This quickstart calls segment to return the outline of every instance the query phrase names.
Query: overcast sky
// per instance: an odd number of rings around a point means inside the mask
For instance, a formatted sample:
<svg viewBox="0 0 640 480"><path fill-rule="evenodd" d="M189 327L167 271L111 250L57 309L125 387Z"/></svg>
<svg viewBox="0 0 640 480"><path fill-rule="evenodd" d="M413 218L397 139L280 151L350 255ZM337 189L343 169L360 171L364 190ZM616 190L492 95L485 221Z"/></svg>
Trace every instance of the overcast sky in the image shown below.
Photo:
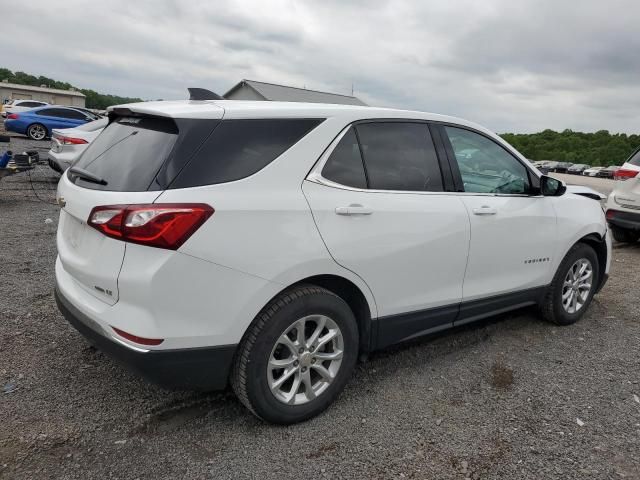
<svg viewBox="0 0 640 480"><path fill-rule="evenodd" d="M473 120L499 132L534 132L545 128L638 133L640 129L640 4L636 1L489 0L443 1L277 1L111 0L102 2L69 0L63 2L2 0L2 39L0 43L0 66L46 76L102 92L148 99L185 99L187 86L206 87L222 94L243 78L349 94L354 83L355 95L372 105L406 108L454 115Z"/></svg>

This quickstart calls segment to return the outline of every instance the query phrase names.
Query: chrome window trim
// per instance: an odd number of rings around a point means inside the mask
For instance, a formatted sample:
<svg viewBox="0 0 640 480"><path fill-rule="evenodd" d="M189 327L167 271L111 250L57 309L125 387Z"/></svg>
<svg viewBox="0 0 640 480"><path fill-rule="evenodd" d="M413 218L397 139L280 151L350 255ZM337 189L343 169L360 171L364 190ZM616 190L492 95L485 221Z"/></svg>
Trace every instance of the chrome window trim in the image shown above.
<svg viewBox="0 0 640 480"><path fill-rule="evenodd" d="M305 180L318 184L333 188L349 191L364 193L383 193L433 195L477 196L486 197L511 197L534 198L545 198L541 195L513 194L482 193L478 192L430 191L415 191L393 190L363 189L349 186L338 183L323 177L321 172L332 153L342 139L346 134L358 121L355 121L345 126L328 146L322 154L308 175ZM510 152L509 152L516 160L528 170L527 165L522 162ZM411 119L398 118L393 120L412 122ZM457 124L450 124L449 125L454 126ZM424 123L430 123L423 120Z"/></svg>

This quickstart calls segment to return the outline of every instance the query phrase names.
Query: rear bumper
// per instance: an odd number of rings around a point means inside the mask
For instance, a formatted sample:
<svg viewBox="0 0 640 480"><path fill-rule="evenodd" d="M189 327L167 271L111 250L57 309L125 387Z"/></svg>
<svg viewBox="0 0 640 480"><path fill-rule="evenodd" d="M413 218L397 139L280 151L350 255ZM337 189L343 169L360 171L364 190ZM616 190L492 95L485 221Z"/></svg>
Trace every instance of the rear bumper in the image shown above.
<svg viewBox="0 0 640 480"><path fill-rule="evenodd" d="M612 226L624 229L631 230L640 231L640 213L636 213L613 209L609 209L607 212L607 222ZM615 212L613 216L609 216L609 212Z"/></svg>
<svg viewBox="0 0 640 480"><path fill-rule="evenodd" d="M138 351L120 344L106 336L100 326L76 308L56 287L55 296L58 307L69 323L100 350L124 364L130 369L151 381L165 387L207 391L224 389L227 385L230 370L237 345L231 345L185 349Z"/></svg>

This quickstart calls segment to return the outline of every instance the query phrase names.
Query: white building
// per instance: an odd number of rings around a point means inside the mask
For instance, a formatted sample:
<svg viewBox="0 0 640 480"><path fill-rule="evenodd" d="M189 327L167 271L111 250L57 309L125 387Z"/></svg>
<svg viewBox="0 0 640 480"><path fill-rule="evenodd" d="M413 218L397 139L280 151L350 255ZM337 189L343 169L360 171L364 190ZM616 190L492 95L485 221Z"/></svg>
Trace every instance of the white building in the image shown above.
<svg viewBox="0 0 640 480"><path fill-rule="evenodd" d="M63 90L48 88L44 86L39 87L9 83L3 80L0 84L0 104L4 104L15 99L24 99L40 101L55 105L59 105L79 107L85 107L85 95L80 92L73 90Z"/></svg>

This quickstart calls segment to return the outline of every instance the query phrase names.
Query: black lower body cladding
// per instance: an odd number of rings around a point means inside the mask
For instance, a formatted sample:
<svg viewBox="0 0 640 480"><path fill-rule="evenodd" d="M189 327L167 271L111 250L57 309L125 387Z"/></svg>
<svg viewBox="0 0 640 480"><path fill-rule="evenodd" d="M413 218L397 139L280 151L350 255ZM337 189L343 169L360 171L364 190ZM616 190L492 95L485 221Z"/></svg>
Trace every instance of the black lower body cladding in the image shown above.
<svg viewBox="0 0 640 480"><path fill-rule="evenodd" d="M69 323L100 350L122 363L130 369L162 387L204 391L221 390L225 389L228 383L229 373L236 349L236 345L143 352L137 352L117 343L95 330L94 322L72 305L56 287L55 296L58 307Z"/></svg>

